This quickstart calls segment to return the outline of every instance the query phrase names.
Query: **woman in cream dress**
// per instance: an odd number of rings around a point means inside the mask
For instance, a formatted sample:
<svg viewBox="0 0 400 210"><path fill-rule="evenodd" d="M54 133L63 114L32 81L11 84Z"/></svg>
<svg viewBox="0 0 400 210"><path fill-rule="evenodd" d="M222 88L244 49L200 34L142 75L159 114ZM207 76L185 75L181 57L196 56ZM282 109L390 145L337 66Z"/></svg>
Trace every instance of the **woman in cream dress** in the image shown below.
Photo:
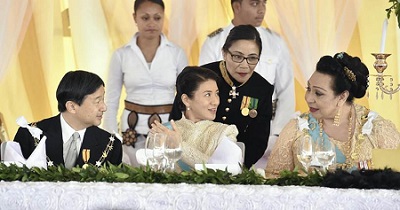
<svg viewBox="0 0 400 210"><path fill-rule="evenodd" d="M238 133L235 125L228 125L212 121L216 115L217 108L219 104L219 90L216 82L219 77L213 71L200 67L186 67L178 77L176 85L177 93L174 102L174 106L170 117L171 119L172 131L157 121L152 124L151 132L155 133L160 132L168 133L168 135L177 135L182 138L182 144L183 156L181 162L193 168L195 164L211 163L220 164L238 164L243 162L242 152L236 143L236 137Z"/></svg>

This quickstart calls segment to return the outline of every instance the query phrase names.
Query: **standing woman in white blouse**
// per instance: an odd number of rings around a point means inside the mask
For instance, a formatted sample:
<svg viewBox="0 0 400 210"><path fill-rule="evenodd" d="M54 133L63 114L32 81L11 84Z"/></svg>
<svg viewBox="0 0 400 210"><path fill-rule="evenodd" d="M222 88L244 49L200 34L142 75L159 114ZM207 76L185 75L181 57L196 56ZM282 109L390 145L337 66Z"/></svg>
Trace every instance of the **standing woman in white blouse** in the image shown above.
<svg viewBox="0 0 400 210"><path fill-rule="evenodd" d="M165 6L162 0L136 0L134 4L134 9L133 18L138 28L138 32L133 37L130 42L118 49L114 52L110 62L110 67L108 75L106 95L106 102L108 109L104 117L104 128L110 132L114 132L121 131L123 138L123 162L134 166L138 165L135 155L137 149L144 148L145 136L149 130L149 126L155 120L162 122L167 122L174 98L176 77L188 63L187 58L182 48L169 41L162 32ZM126 91L126 96L123 113L118 124L117 117L121 92L123 85Z"/></svg>

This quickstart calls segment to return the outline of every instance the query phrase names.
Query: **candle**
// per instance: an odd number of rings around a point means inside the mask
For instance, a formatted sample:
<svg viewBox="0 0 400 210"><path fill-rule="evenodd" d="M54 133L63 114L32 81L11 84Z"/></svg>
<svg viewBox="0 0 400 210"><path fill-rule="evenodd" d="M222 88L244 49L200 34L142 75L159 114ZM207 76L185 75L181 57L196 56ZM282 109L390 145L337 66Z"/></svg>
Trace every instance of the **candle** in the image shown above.
<svg viewBox="0 0 400 210"><path fill-rule="evenodd" d="M382 31L381 44L380 49L380 53L384 53L385 51L386 34L387 32L388 20L386 17L383 23Z"/></svg>

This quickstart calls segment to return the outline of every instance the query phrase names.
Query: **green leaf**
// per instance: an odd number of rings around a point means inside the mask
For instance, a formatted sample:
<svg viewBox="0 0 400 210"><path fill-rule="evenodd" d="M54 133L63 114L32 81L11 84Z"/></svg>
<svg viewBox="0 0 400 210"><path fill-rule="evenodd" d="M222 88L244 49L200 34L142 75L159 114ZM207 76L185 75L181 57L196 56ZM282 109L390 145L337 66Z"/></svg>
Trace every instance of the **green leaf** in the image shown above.
<svg viewBox="0 0 400 210"><path fill-rule="evenodd" d="M130 176L128 174L124 173L122 173L118 172L114 174L117 178L122 179L126 179Z"/></svg>
<svg viewBox="0 0 400 210"><path fill-rule="evenodd" d="M385 10L387 13L387 18L389 19L391 17L391 13L394 12L394 13L397 18L398 24L399 29L400 27L400 3L396 0L389 0L389 3L393 3L391 4L393 5Z"/></svg>
<svg viewBox="0 0 400 210"><path fill-rule="evenodd" d="M40 168L34 167L30 169L25 166L21 167L14 165L7 166L3 163L0 163L0 180L7 181L21 181L25 182L32 181L45 181L64 182L68 181L91 182L131 182L154 183L177 183L200 184L206 183L221 184L244 184L261 185L265 184L270 185L298 185L317 186L322 182L323 177L316 173L312 173L305 177L299 176L298 170L290 171L282 171L280 178L266 180L255 171L242 168L242 174L233 175L226 170L220 170L206 169L203 171L187 171L180 173L173 172L169 173L165 173L152 171L149 167L135 168L125 164L117 165L108 164L99 168L93 165L89 165L85 168L75 167L70 170L61 165L48 167L47 170Z"/></svg>

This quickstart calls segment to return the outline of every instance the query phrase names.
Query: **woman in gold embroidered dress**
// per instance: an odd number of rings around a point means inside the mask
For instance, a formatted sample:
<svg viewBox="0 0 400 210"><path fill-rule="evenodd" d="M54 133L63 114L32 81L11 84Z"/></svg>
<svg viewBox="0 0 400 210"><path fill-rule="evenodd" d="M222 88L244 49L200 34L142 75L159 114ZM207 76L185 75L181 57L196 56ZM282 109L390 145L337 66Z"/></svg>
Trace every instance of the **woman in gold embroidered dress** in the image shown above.
<svg viewBox="0 0 400 210"><path fill-rule="evenodd" d="M157 121L152 124L151 132L155 133L160 132L168 133L170 135L181 135L182 139L182 148L183 152L182 161L178 163L181 168L186 167L194 168L195 164L211 163L228 164L236 164L243 163L242 152L235 142L238 131L235 125L228 125L212 121L216 117L217 108L220 102L219 95L219 90L217 84L218 75L212 71L208 69L200 67L188 66L178 76L176 84L177 93L174 102L173 108L170 115L172 131Z"/></svg>
<svg viewBox="0 0 400 210"><path fill-rule="evenodd" d="M266 177L278 175L281 170L293 170L296 166L300 167L301 163L297 159L296 153L298 145L297 142L306 135L310 135L314 142L319 136L334 143L336 152L336 166L350 171L361 168L371 168L372 149L376 148L391 149L397 148L400 143L400 134L393 123L384 119L375 112L371 111L365 107L358 105L353 102L354 98L361 98L365 95L368 84L368 80L369 72L367 68L358 57L353 57L344 52L336 54L334 57L329 56L325 56L320 59L316 66L316 70L308 81L305 99L309 107L309 111L290 121L283 130L272 151L266 169Z"/></svg>

